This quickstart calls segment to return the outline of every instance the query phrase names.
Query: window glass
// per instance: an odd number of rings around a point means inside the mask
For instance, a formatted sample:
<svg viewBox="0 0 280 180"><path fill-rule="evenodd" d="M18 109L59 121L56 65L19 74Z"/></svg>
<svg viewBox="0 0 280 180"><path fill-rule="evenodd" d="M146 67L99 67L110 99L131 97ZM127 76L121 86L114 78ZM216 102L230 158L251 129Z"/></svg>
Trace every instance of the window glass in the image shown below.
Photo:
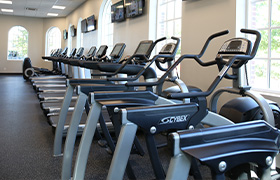
<svg viewBox="0 0 280 180"><path fill-rule="evenodd" d="M57 27L51 27L47 32L47 37L46 35L47 41L47 50L46 55L50 55L51 50L59 48L61 48L61 32L59 28Z"/></svg>
<svg viewBox="0 0 280 180"><path fill-rule="evenodd" d="M108 52L111 52L113 48L113 23L111 21L111 9L112 1L110 0L108 0L105 5L104 7L102 19L102 32L101 30L102 36L100 37L102 37L101 41L102 45L107 45L108 47Z"/></svg>
<svg viewBox="0 0 280 180"><path fill-rule="evenodd" d="M278 26L279 28L280 24L279 18L280 16L280 8L279 10L280 5L280 1L278 0L273 0L272 3L272 7L271 22L271 26L276 27Z"/></svg>
<svg viewBox="0 0 280 180"><path fill-rule="evenodd" d="M268 13L269 8L268 10L269 5L267 0L251 0L250 5L250 9L252 17L252 20L251 18L250 23L251 27L255 28L264 27L268 27L269 24L268 21L269 18Z"/></svg>
<svg viewBox="0 0 280 180"><path fill-rule="evenodd" d="M180 38L181 38L181 28L182 4L182 0L158 0L157 7L157 25L156 38L158 39L163 37L167 37L169 39L173 36ZM161 43L156 46L156 52L160 52L162 46L168 42L166 41ZM179 48L176 57L177 59L180 55L181 53L180 46ZM159 76L160 76L164 73L159 70L157 70L158 77ZM180 67L176 68L178 76L180 73Z"/></svg>
<svg viewBox="0 0 280 180"><path fill-rule="evenodd" d="M8 37L8 55L7 59L10 60L22 60L26 57L28 56L28 32L24 27L20 26L14 26L9 30Z"/></svg>
<svg viewBox="0 0 280 180"><path fill-rule="evenodd" d="M248 0L248 28L256 29L259 30L262 35L262 39L256 56L253 61L250 62L249 69L249 79L250 85L256 88L267 90L279 91L280 83L279 78L280 80L279 66L280 68L280 23L280 0Z"/></svg>
<svg viewBox="0 0 280 180"><path fill-rule="evenodd" d="M267 76L267 65L266 60L257 59L259 60L257 60L251 60L250 67L250 83L255 85L253 86L256 88L261 88L268 85Z"/></svg>

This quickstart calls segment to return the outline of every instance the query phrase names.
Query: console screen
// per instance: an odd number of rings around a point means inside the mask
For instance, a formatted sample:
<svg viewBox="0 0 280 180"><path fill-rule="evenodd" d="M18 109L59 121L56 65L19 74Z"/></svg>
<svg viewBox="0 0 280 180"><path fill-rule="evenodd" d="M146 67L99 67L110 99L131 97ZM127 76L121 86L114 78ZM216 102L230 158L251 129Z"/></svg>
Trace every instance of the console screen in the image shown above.
<svg viewBox="0 0 280 180"><path fill-rule="evenodd" d="M91 47L91 48L88 53L88 55L92 55L95 51L96 47Z"/></svg>
<svg viewBox="0 0 280 180"><path fill-rule="evenodd" d="M118 56L122 48L122 45L116 45L113 50L111 54L111 56Z"/></svg>
<svg viewBox="0 0 280 180"><path fill-rule="evenodd" d="M100 46L100 47L96 55L99 56L103 55L104 50L105 52L106 46Z"/></svg>
<svg viewBox="0 0 280 180"><path fill-rule="evenodd" d="M152 44L153 43L141 43L137 49L135 53L135 54L140 55L146 55L148 52Z"/></svg>
<svg viewBox="0 0 280 180"><path fill-rule="evenodd" d="M230 42L230 43L227 48L227 50L240 50L241 49L242 41L234 41Z"/></svg>

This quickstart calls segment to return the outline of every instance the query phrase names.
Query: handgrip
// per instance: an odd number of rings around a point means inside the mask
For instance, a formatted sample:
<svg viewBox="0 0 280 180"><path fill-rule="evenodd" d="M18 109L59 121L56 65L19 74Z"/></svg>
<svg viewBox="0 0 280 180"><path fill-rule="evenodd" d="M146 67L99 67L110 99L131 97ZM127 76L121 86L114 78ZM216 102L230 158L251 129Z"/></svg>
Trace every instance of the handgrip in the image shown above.
<svg viewBox="0 0 280 180"><path fill-rule="evenodd" d="M257 52L261 39L261 34L260 32L256 30L246 29L241 29L240 31L243 33L251 34L256 35L256 39L252 50L251 55L250 53L251 58L254 58Z"/></svg>
<svg viewBox="0 0 280 180"><path fill-rule="evenodd" d="M197 57L199 58L202 57L206 50L211 40L217 37L219 37L227 34L230 32L227 30L225 30L214 34L210 36L209 37L205 43L201 51Z"/></svg>
<svg viewBox="0 0 280 180"><path fill-rule="evenodd" d="M161 41L166 40L166 37L162 37L162 38L155 40L154 44L156 44Z"/></svg>
<svg viewBox="0 0 280 180"><path fill-rule="evenodd" d="M214 34L209 37L209 39L213 39L220 36L225 35L229 33L229 30L225 30Z"/></svg>

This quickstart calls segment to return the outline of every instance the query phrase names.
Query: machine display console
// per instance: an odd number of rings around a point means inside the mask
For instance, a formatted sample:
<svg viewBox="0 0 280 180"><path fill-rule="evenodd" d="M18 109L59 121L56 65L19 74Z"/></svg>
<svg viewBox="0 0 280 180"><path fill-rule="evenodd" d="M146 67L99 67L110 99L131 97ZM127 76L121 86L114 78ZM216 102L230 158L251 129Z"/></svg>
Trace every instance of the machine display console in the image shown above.
<svg viewBox="0 0 280 180"><path fill-rule="evenodd" d="M124 46L124 44L117 44L114 48L111 54L109 55L112 57L118 57L123 50Z"/></svg>
<svg viewBox="0 0 280 180"><path fill-rule="evenodd" d="M76 55L76 57L79 57L83 55L84 48L82 47L80 47L77 52Z"/></svg>
<svg viewBox="0 0 280 180"><path fill-rule="evenodd" d="M70 53L69 55L70 57L74 56L76 52L76 48L73 48Z"/></svg>
<svg viewBox="0 0 280 180"><path fill-rule="evenodd" d="M242 38L235 38L227 41L223 44L218 53L221 54L243 54L248 55L250 53L251 49L251 42L249 40Z"/></svg>
<svg viewBox="0 0 280 180"><path fill-rule="evenodd" d="M164 45L159 53L160 54L172 54L175 50L176 46L177 45L173 43L169 43L165 45Z"/></svg>
<svg viewBox="0 0 280 180"><path fill-rule="evenodd" d="M66 55L68 50L68 47L65 47L61 53L62 55Z"/></svg>
<svg viewBox="0 0 280 180"><path fill-rule="evenodd" d="M56 51L55 56L59 56L62 55L63 56L65 54L62 54L62 48L60 48Z"/></svg>
<svg viewBox="0 0 280 180"><path fill-rule="evenodd" d="M153 41L142 41L139 45L137 49L136 50L135 55L145 55L145 56L150 54L150 50L153 44Z"/></svg>
<svg viewBox="0 0 280 180"><path fill-rule="evenodd" d="M59 49L55 49L51 51L50 56L54 56L58 55Z"/></svg>
<svg viewBox="0 0 280 180"><path fill-rule="evenodd" d="M89 51L88 54L88 56L93 56L96 50L96 47L94 46L92 46Z"/></svg>
<svg viewBox="0 0 280 180"><path fill-rule="evenodd" d="M105 55L108 47L105 45L104 45L100 46L100 47L96 54L97 57L101 57Z"/></svg>

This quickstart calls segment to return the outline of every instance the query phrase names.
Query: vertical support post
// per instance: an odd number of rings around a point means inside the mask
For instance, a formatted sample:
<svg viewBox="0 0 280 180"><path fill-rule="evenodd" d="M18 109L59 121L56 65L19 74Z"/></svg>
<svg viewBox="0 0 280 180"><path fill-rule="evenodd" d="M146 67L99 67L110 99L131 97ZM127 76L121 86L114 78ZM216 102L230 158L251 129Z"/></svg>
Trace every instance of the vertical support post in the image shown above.
<svg viewBox="0 0 280 180"><path fill-rule="evenodd" d="M54 143L54 156L62 156L62 143L64 127L67 115L68 110L71 102L74 90L74 87L70 85L68 85L67 89L65 93L64 98L59 115L59 120L56 127ZM69 84L68 82L66 83Z"/></svg>
<svg viewBox="0 0 280 180"><path fill-rule="evenodd" d="M95 102L94 102L91 107L89 112L85 127L80 143L78 151L75 165L74 170L73 179L84 179L87 161L90 149L92 142L96 129L98 121L102 106L99 103Z"/></svg>
<svg viewBox="0 0 280 180"><path fill-rule="evenodd" d="M123 115L122 116L122 125L119 137L117 143L116 147L110 167L109 172L107 178L107 180L122 180L125 172L130 154L131 149L134 141L137 129L137 125L128 121L126 117L126 111L122 110Z"/></svg>
<svg viewBox="0 0 280 180"><path fill-rule="evenodd" d="M71 177L72 160L75 143L77 132L81 120L82 112L83 114L85 104L87 97L84 93L80 93L77 100L74 111L73 112L71 120L67 134L67 137L65 143L63 159L62 172L62 179L65 180L69 180Z"/></svg>
<svg viewBox="0 0 280 180"><path fill-rule="evenodd" d="M171 159L167 173L166 178L166 179L170 180L187 179L188 179L189 172L191 167L192 157L188 155L181 151L180 146L180 138L178 134L176 133L172 133L172 137L174 141L173 146L173 156Z"/></svg>

